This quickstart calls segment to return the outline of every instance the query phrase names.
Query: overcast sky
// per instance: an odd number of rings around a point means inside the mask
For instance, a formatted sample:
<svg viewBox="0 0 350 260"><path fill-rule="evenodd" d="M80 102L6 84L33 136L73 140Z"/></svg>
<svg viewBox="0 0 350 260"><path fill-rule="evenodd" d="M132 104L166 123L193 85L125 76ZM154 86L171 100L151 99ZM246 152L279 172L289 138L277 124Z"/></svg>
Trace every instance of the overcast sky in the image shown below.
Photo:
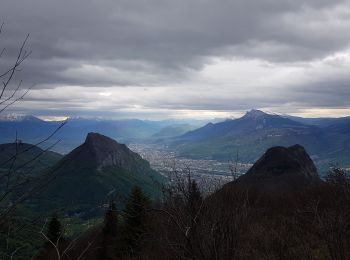
<svg viewBox="0 0 350 260"><path fill-rule="evenodd" d="M26 98L8 111L28 114L54 116L88 116L161 119L171 117L192 117L201 118L237 116L253 107L272 112L308 116L339 116L350 115L350 1L324 0L121 0L2 0L0 4L0 20L5 23L0 39L0 47L6 49L0 60L0 72L13 62L21 41L30 33L27 48L33 52L17 74L14 83L22 79L25 86L36 85Z"/></svg>

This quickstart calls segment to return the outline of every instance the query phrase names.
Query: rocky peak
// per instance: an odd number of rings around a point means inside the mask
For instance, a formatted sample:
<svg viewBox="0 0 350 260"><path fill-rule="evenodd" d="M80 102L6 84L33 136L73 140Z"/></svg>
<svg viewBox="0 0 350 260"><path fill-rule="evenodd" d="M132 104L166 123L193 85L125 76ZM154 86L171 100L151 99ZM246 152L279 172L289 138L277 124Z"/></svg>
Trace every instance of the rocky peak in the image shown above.
<svg viewBox="0 0 350 260"><path fill-rule="evenodd" d="M111 147L118 148L115 146L121 146L125 147L125 145L121 144L120 144L116 141L108 137L98 133L91 132L87 134L84 144L90 145L91 146L97 149L101 148L106 149L113 148Z"/></svg>
<svg viewBox="0 0 350 260"><path fill-rule="evenodd" d="M73 151L71 155L75 157L75 160L82 160L88 163L93 163L97 169L101 169L105 167L118 167L127 169L132 170L135 165L142 159L138 154L131 151L125 144L121 144L114 140L106 136L96 133L89 133L86 138L85 142L80 146Z"/></svg>
<svg viewBox="0 0 350 260"><path fill-rule="evenodd" d="M239 183L245 184L259 189L271 191L291 191L300 189L304 187L320 183L321 181L317 173L317 170L313 162L305 150L301 145L296 145L289 147L273 147L267 150L263 156L256 162L246 174L241 176L237 181Z"/></svg>
<svg viewBox="0 0 350 260"><path fill-rule="evenodd" d="M262 111L253 109L249 111L241 118L245 121L250 123L252 128L258 129L262 129L266 127L267 125L267 119L268 121L270 115Z"/></svg>
<svg viewBox="0 0 350 260"><path fill-rule="evenodd" d="M244 118L251 118L255 119L263 117L267 115L268 115L268 114L260 110L253 109L249 111L244 115Z"/></svg>

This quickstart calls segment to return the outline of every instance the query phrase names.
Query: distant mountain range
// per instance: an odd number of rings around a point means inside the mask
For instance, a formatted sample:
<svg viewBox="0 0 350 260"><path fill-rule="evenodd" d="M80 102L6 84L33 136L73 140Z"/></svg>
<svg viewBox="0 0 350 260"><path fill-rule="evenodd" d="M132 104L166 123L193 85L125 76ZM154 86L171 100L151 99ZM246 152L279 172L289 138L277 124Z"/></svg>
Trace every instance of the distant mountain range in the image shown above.
<svg viewBox="0 0 350 260"><path fill-rule="evenodd" d="M304 118L285 115L270 114L257 110L251 110L242 117L237 119L228 119L222 122L217 121L205 124L204 120L173 120L153 121L132 119L128 120L112 120L73 118L51 138L47 145L61 140L52 150L62 153L68 153L84 141L86 135L90 132L98 132L125 143L134 142L153 142L166 144L170 149L176 152L179 156L197 159L215 159L225 161L234 158L238 152L239 161L253 163L269 148L275 146L288 146L299 144L305 147L318 167L325 168L331 163L350 166L350 117L336 118ZM0 119L0 143L9 143L14 141L16 133L24 142L35 143L54 132L61 122L52 122L44 121L32 116L11 116Z"/></svg>
<svg viewBox="0 0 350 260"><path fill-rule="evenodd" d="M50 139L48 143L55 143L58 139L60 142L52 149L60 153L67 153L83 142L86 135L90 132L98 132L125 143L133 141L142 142L150 141L177 136L204 125L208 121L198 120L173 120L153 121L133 119L125 120L111 120L99 119L73 118L68 120L68 123ZM10 115L0 118L0 143L7 143L14 142L17 133L19 139L27 143L36 143L53 133L62 122L46 121L40 119L33 116L27 116Z"/></svg>
<svg viewBox="0 0 350 260"><path fill-rule="evenodd" d="M168 139L167 142L181 156L193 158L226 160L234 158L238 151L240 161L247 162L254 162L262 155L264 151L273 146L290 146L296 144L303 145L318 165L327 165L330 163L338 163L341 165L348 165L350 162L350 117L342 118L310 119L268 114L258 110L250 110L243 117L214 124L210 123L198 129L189 132L178 137Z"/></svg>

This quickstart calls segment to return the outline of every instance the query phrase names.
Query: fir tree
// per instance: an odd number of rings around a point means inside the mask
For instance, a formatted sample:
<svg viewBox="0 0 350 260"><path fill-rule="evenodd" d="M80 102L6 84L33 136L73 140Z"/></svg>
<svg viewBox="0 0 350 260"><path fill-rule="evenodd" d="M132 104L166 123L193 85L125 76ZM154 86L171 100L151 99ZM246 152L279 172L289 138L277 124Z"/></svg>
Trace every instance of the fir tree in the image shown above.
<svg viewBox="0 0 350 260"><path fill-rule="evenodd" d="M197 212L199 209L202 202L202 196L199 188L196 181L190 178L189 176L188 180L188 184L187 182L188 188L187 195L187 199L186 203L187 209L191 217L195 217L194 216Z"/></svg>
<svg viewBox="0 0 350 260"><path fill-rule="evenodd" d="M47 232L47 236L51 242L55 243L60 239L62 234L61 229L61 224L57 217L58 216L53 216L50 221L48 225Z"/></svg>
<svg viewBox="0 0 350 260"><path fill-rule="evenodd" d="M150 205L150 200L142 191L139 187L134 187L132 191L126 204L123 216L125 221L124 238L124 245L130 254L136 254L139 250L142 239L145 234L147 230L147 209Z"/></svg>
<svg viewBox="0 0 350 260"><path fill-rule="evenodd" d="M198 207L201 202L202 202L202 196L197 184L198 183L194 180L191 180L189 184L188 199L188 203L189 205L194 207Z"/></svg>

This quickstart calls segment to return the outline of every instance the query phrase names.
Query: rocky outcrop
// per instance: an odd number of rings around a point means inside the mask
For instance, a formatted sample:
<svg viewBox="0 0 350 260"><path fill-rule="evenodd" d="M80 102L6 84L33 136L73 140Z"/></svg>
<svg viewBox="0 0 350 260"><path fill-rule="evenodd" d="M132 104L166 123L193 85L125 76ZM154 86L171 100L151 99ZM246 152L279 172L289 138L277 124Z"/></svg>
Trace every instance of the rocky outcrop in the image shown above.
<svg viewBox="0 0 350 260"><path fill-rule="evenodd" d="M142 171L146 168L150 167L148 162L142 159L140 155L131 151L125 144L121 144L114 140L106 136L96 133L89 133L86 138L85 142L80 146L73 150L68 156L69 160L73 160L76 162L85 162L91 165L92 164L94 168L99 170L106 167L114 167L121 168L125 169L129 171Z"/></svg>
<svg viewBox="0 0 350 260"><path fill-rule="evenodd" d="M237 179L235 183L242 187L244 187L262 191L273 192L285 192L299 190L313 185L317 185L322 182L317 173L317 170L313 162L303 147L299 145L295 145L290 147L275 147L268 149L262 157L252 166L248 172Z"/></svg>

